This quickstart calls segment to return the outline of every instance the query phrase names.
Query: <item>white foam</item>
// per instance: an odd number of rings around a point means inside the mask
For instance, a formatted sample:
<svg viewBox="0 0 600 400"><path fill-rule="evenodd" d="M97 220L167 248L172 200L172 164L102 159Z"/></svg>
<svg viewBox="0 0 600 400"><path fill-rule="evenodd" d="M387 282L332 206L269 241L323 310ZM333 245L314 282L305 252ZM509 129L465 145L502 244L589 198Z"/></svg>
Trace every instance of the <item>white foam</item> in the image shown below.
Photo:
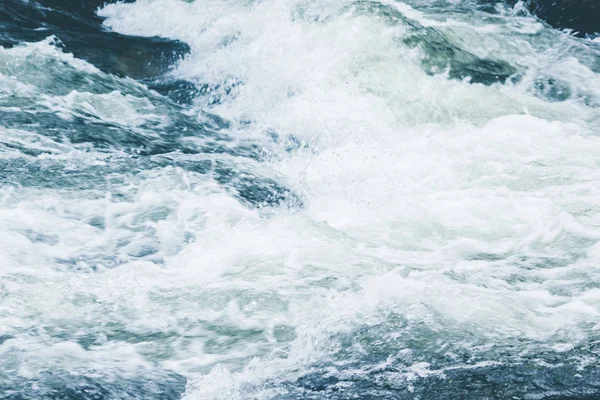
<svg viewBox="0 0 600 400"><path fill-rule="evenodd" d="M3 195L0 214L2 275L10 278L5 289L17 304L0 321L9 336L40 325L63 326L83 321L84 329L110 329L110 323L131 334L168 333L171 339L123 348L108 342L87 351L49 339L49 351L62 351L73 364L86 362L89 351L99 363L118 361L123 350L136 363L151 362L192 377L185 397L192 399L246 398L249 386L266 399L278 390L262 386L265 382L292 379L308 371L315 362L333 359L343 335L351 335L358 327L384 325L400 331L389 315L401 315L407 327L424 325L435 332L453 332L454 345L470 348L474 339L502 344L515 340L548 341L558 353L587 340L600 312L597 291L588 284L600 280L598 241L600 237L600 177L597 109L583 101L549 102L532 95L531 84L544 65L566 78L571 87L598 101L597 75L580 58L560 58L549 50L546 32L505 24L493 29L471 29L468 18L440 25L436 19L401 3L387 2L407 18L441 29L464 29L466 44L524 68L521 84L482 86L426 74L420 64L423 54L401 43L411 28L400 21L342 11L350 2L281 0L256 2L220 1L139 0L132 4L111 4L99 11L107 26L124 34L157 35L185 41L193 49L172 74L214 88L212 99L221 97L209 110L233 121L232 136L262 138L267 129L298 138L307 147L294 152L279 151L265 166L304 199L304 207L294 213L281 209L265 213L247 208L209 179L171 167L125 177L112 195L90 191L78 197L58 190L20 189ZM101 119L135 127L155 118L150 105L119 93L100 95L75 92L52 99L52 107L66 117L86 111ZM414 377L430 373L426 364L414 364L406 371ZM30 230L53 237L54 246L26 236ZM80 270L58 269L56 259L68 259ZM133 259L147 248L154 248L153 255L140 262ZM194 109L199 114L210 101L200 98ZM89 222L101 218L107 227L99 229ZM88 162L110 162L94 154ZM30 141L25 133L12 140ZM99 273L80 274L94 266ZM74 149L68 157L85 157ZM407 349L390 347L398 354Z"/></svg>
<svg viewBox="0 0 600 400"><path fill-rule="evenodd" d="M169 121L167 116L155 114L155 108L149 100L131 95L124 95L117 91L104 94L80 93L75 90L64 96L43 96L38 103L43 105L64 119L70 120L74 117L80 117L94 122L115 123L125 127L138 127L142 125L161 127L167 125Z"/></svg>
<svg viewBox="0 0 600 400"><path fill-rule="evenodd" d="M23 65L25 61L33 64L37 61L42 65L47 61L57 61L62 62L79 71L94 74L102 74L99 69L85 61L74 57L73 54L63 52L57 46L60 42L56 36L50 36L39 42L21 44L12 48L0 48L0 68L3 69L7 68L11 69ZM21 71L30 73L33 71Z"/></svg>

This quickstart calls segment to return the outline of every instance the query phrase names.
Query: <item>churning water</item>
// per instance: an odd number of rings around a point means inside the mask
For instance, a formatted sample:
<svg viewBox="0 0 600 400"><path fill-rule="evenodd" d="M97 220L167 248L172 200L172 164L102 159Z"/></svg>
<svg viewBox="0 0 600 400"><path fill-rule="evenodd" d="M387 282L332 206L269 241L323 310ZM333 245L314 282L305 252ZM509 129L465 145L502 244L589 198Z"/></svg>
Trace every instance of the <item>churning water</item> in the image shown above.
<svg viewBox="0 0 600 400"><path fill-rule="evenodd" d="M600 41L553 30L526 13L520 3L513 7L482 0L142 0L93 8L67 19L68 5L54 8L31 1L3 0L0 9L7 17L0 33L0 270L0 399L600 399ZM174 56L149 59L140 49L143 44L154 49L172 46ZM63 17L78 28L67 32L56 28Z"/></svg>

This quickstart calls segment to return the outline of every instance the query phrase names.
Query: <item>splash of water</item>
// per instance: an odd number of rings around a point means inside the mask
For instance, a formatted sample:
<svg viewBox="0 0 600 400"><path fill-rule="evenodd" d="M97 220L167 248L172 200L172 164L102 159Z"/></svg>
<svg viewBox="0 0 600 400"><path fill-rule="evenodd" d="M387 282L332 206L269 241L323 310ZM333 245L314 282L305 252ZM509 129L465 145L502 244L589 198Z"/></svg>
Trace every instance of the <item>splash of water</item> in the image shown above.
<svg viewBox="0 0 600 400"><path fill-rule="evenodd" d="M108 5L98 12L107 28L124 35L157 36L186 43L191 51L163 78L168 82L192 82L192 102L184 107L128 78L117 78L59 50L51 40L0 50L2 133L0 219L1 250L0 369L10 375L0 386L17 394L74 396L82 390L113 398L251 399L330 398L550 398L561 395L594 396L600 389L598 358L600 350L600 176L599 161L600 50L594 42L550 30L532 17L502 6L486 8L475 2L307 0L221 1L142 0Z"/></svg>

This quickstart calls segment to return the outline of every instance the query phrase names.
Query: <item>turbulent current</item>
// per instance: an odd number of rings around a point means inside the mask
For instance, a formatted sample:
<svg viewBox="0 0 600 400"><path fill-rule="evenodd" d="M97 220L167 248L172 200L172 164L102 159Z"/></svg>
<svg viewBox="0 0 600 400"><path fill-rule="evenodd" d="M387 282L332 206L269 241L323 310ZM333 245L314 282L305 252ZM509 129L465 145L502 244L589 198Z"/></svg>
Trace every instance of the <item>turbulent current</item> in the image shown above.
<svg viewBox="0 0 600 400"><path fill-rule="evenodd" d="M97 1L1 0L0 11L0 399L94 400L399 399L600 399L600 39L550 27L527 11L526 5L477 0L143 0L107 4Z"/></svg>

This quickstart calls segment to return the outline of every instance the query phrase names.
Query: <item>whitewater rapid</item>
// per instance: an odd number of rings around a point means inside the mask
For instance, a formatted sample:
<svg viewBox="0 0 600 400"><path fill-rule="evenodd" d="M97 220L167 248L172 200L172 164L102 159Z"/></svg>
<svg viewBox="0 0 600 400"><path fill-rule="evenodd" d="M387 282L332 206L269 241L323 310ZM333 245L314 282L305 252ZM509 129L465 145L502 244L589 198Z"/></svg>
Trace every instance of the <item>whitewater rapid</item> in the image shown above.
<svg viewBox="0 0 600 400"><path fill-rule="evenodd" d="M98 10L106 28L125 35L161 37L185 42L191 51L170 68L168 78L193 83L197 91L191 104L179 105L131 78L113 76L63 51L53 38L0 50L0 168L4 171L0 196L0 376L4 391L28 398L176 398L193 399L500 398L592 398L600 392L600 48L596 42L552 30L521 9L498 4L490 10L473 1L225 0L139 0L106 5Z"/></svg>

